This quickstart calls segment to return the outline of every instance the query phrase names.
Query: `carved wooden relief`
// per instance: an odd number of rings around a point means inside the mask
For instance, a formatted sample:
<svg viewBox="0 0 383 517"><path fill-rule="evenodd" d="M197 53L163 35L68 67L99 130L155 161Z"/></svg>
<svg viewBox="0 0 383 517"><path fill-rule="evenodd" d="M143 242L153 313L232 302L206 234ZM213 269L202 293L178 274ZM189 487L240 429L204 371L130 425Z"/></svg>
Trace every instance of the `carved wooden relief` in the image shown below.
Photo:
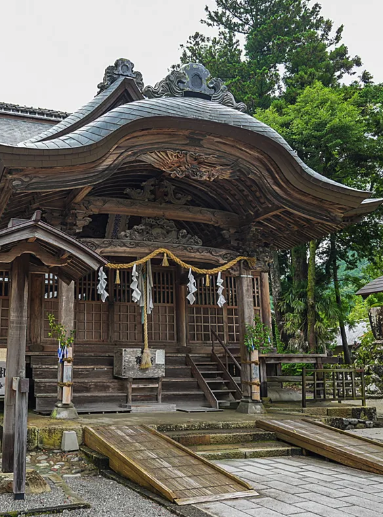
<svg viewBox="0 0 383 517"><path fill-rule="evenodd" d="M166 243L190 245L198 246L202 245L202 241L198 237L190 235L185 229L178 230L173 221L162 218L143 218L141 224L135 226L131 229L120 233L119 238L131 241L140 241Z"/></svg>
<svg viewBox="0 0 383 517"><path fill-rule="evenodd" d="M227 179L233 176L233 167L223 163L220 159L213 155L209 156L199 153L180 151L165 150L152 152L141 155L140 159L171 175L173 177L181 178L188 177L192 179L203 181L212 181L216 179Z"/></svg>

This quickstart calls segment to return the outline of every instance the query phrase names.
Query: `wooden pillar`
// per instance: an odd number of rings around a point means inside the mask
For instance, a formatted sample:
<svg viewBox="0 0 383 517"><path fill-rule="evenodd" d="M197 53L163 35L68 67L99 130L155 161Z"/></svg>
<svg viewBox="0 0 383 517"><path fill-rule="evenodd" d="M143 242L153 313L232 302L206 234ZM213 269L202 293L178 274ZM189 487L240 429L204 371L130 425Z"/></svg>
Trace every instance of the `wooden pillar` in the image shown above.
<svg viewBox="0 0 383 517"><path fill-rule="evenodd" d="M266 272L262 272L260 276L260 295L261 315L262 323L267 326L270 330L270 334L272 335L272 326L271 305L270 301L269 278L269 274ZM266 368L266 364L262 361L260 361L264 364L261 364L261 395L264 399L268 396L267 377L267 370L269 370L269 375L276 376L281 374L281 365L275 364L269 365Z"/></svg>
<svg viewBox="0 0 383 517"><path fill-rule="evenodd" d="M58 299L59 303L58 312L58 322L64 326L69 336L70 332L74 329L75 315L75 299L74 295L75 289L75 285L73 280L69 285L60 280L58 282ZM72 403L73 390L72 386L65 386L61 388L58 386L58 401L51 417L63 419L73 419L78 417L77 413ZM59 382L69 383L73 383L73 363L64 361L58 363L58 376ZM73 347L68 348L67 357L73 359Z"/></svg>
<svg viewBox="0 0 383 517"><path fill-rule="evenodd" d="M244 344L244 340L246 332L246 325L252 325L254 321L253 281L251 271L246 270L241 263L237 283L238 316L239 320L239 333L241 349L241 375L242 393L243 397L238 407L237 411L244 413L258 413L264 411L259 396L259 385L256 390L252 390L252 382L259 381L259 365L250 362L258 360L258 351L249 353Z"/></svg>
<svg viewBox="0 0 383 517"><path fill-rule="evenodd" d="M3 437L2 444L2 472L13 472L14 462L15 420L15 414L16 392L12 389L13 377L25 378L25 359L26 343L28 296L29 264L29 254L22 254L13 261L11 272L9 324L7 347L6 372L4 409Z"/></svg>
<svg viewBox="0 0 383 517"><path fill-rule="evenodd" d="M260 278L260 290L261 312L262 320L263 324L269 327L270 331L272 330L272 325L271 306L270 302L269 281L269 277L267 272L262 272Z"/></svg>
<svg viewBox="0 0 383 517"><path fill-rule="evenodd" d="M42 332L43 306L44 274L32 274L30 277L30 296L29 327L30 335L31 351L42 351L43 347L41 344Z"/></svg>
<svg viewBox="0 0 383 517"><path fill-rule="evenodd" d="M181 284L181 276L182 272L180 267L177 268L176 283L176 316L177 336L178 346L186 346L187 342L187 327L186 308L187 284Z"/></svg>

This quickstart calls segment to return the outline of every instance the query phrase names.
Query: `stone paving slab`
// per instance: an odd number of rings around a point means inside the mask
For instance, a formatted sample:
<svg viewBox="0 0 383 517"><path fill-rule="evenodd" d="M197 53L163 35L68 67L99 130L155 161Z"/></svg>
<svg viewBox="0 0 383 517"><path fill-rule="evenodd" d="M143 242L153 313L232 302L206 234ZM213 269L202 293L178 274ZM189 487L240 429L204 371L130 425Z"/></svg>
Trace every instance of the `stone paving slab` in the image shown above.
<svg viewBox="0 0 383 517"><path fill-rule="evenodd" d="M281 517L285 516L300 517L383 517L383 476L361 471L314 457L291 458L279 458L236 460L225 460L217 462L221 467L228 469L249 482L259 491L259 496L244 500L199 504L198 507L211 515L218 517Z"/></svg>

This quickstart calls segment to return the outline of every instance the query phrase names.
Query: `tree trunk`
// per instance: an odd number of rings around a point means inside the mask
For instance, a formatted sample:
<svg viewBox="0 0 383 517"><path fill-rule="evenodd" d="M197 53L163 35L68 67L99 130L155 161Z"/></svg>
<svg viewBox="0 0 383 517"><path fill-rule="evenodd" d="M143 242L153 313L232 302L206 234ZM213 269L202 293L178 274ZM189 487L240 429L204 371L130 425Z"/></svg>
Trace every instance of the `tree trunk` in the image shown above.
<svg viewBox="0 0 383 517"><path fill-rule="evenodd" d="M339 313L339 325L341 336L344 355L344 360L345 364L351 364L351 358L349 349L347 339L342 309L340 290L338 275L337 257L336 242L336 237L334 233L330 237L330 253L332 268L334 288L335 292L336 303L338 307Z"/></svg>
<svg viewBox="0 0 383 517"><path fill-rule="evenodd" d="M293 290L296 296L300 298L304 297L303 293L307 290L307 277L308 273L307 254L307 246L305 244L294 247L291 251L291 263L293 286ZM308 341L307 326L308 325L304 325L303 332L304 336L304 341ZM307 309L303 315L304 322L307 318Z"/></svg>
<svg viewBox="0 0 383 517"><path fill-rule="evenodd" d="M291 251L293 281L295 288L303 285L307 278L307 248L305 244L294 247Z"/></svg>
<svg viewBox="0 0 383 517"><path fill-rule="evenodd" d="M282 292L281 281L281 277L279 259L278 252L274 251L272 254L272 263L270 268L271 286L273 300L275 319L275 323L281 340L284 344L288 345L288 340L284 330L283 318L282 314L280 310L280 304Z"/></svg>
<svg viewBox="0 0 383 517"><path fill-rule="evenodd" d="M316 254L317 242L312 240L309 245L310 254L309 257L308 270L307 293L307 307L308 337L309 349L310 353L316 353L316 340L315 327L316 319L315 296L315 285L316 281L315 270L315 258Z"/></svg>

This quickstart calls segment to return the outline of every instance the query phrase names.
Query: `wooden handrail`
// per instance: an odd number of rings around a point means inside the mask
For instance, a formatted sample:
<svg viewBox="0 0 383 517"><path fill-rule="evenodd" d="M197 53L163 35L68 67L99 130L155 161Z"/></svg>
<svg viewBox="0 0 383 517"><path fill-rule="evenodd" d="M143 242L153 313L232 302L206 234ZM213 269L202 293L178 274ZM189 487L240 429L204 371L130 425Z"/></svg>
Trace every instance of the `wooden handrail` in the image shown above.
<svg viewBox="0 0 383 517"><path fill-rule="evenodd" d="M307 377L307 368L303 366L302 373L302 407L306 409L307 401L307 384L311 382L313 374L313 401L322 400L332 401L353 400L361 400L364 407L366 404L365 381L364 375L366 370L362 369L345 368L335 369L313 369L311 375ZM360 382L357 387L355 373L360 374ZM358 396L356 389L358 386L360 389L360 395ZM331 374L331 378L327 379L325 374ZM345 379L345 374L350 375L350 379ZM351 396L347 395L351 390ZM330 393L326 390L330 388ZM342 376L339 379L338 375ZM318 393L320 394L318 398Z"/></svg>
<svg viewBox="0 0 383 517"><path fill-rule="evenodd" d="M199 386L204 393L205 396L209 403L212 408L219 409L219 404L217 399L209 386L194 362L190 354L186 354L186 365L191 367L192 376L196 379Z"/></svg>
<svg viewBox="0 0 383 517"><path fill-rule="evenodd" d="M211 330L211 334L213 338L214 336L223 348L226 353L227 354L228 354L237 368L238 368L239 372L241 371L241 366L235 358L233 354L231 352L219 337L216 332L212 329ZM214 353L214 339L212 339L212 350Z"/></svg>

